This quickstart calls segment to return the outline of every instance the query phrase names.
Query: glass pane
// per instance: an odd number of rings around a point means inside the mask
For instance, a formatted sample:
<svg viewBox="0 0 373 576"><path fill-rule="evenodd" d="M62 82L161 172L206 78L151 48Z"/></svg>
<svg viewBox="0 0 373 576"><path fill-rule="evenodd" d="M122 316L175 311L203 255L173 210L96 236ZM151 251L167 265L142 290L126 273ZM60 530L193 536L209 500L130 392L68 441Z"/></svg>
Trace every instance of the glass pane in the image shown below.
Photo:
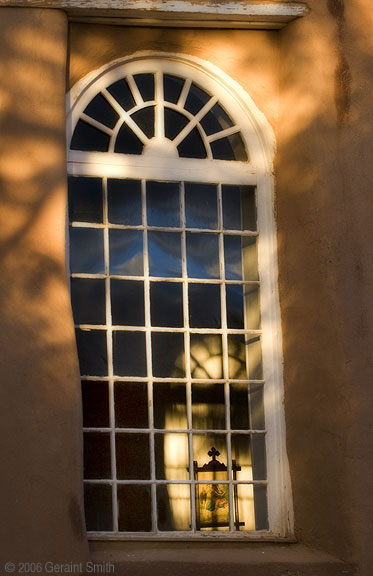
<svg viewBox="0 0 373 576"><path fill-rule="evenodd" d="M180 210L179 187L179 183L175 182L165 182L149 181L146 186L147 196L147 222L149 226L169 227L172 226L176 227L180 226Z"/></svg>
<svg viewBox="0 0 373 576"><path fill-rule="evenodd" d="M152 349L153 375L156 377L168 377L175 378L184 377L185 373L184 342L184 335L180 333L152 333Z"/></svg>
<svg viewBox="0 0 373 576"><path fill-rule="evenodd" d="M102 180L98 178L75 177L69 176L68 181L68 192L69 218L70 222L86 222L103 223L103 207Z"/></svg>
<svg viewBox="0 0 373 576"><path fill-rule="evenodd" d="M133 113L131 117L134 121L148 138L152 138L154 135L154 106L148 106Z"/></svg>
<svg viewBox="0 0 373 576"><path fill-rule="evenodd" d="M248 400L248 385L243 383L230 383L230 407L231 425L231 429L235 430L248 430L250 426Z"/></svg>
<svg viewBox="0 0 373 576"><path fill-rule="evenodd" d="M210 95L193 83L189 91L184 108L194 115L198 113L207 102L210 98Z"/></svg>
<svg viewBox="0 0 373 576"><path fill-rule="evenodd" d="M70 248L70 267L71 273L87 273L96 274L105 273L104 251L103 230L98 229L80 228L70 228L69 232Z"/></svg>
<svg viewBox="0 0 373 576"><path fill-rule="evenodd" d="M252 455L252 446L251 441L252 437L250 435L238 434L232 434L231 439L231 447L232 461L235 461L236 465L239 469L237 470L233 470L233 479L250 481L253 480Z"/></svg>
<svg viewBox="0 0 373 576"><path fill-rule="evenodd" d="M125 79L121 79L114 83L107 88L109 92L117 101L126 112L136 105L130 89Z"/></svg>
<svg viewBox="0 0 373 576"><path fill-rule="evenodd" d="M259 286L255 285L247 285L244 287L245 301L245 309L246 329L257 330L260 328L261 319L260 310L259 290Z"/></svg>
<svg viewBox="0 0 373 576"><path fill-rule="evenodd" d="M148 428L148 403L147 384L143 382L116 382L114 390L115 406L115 418L117 427L130 428Z"/></svg>
<svg viewBox="0 0 373 576"><path fill-rule="evenodd" d="M145 332L131 332L113 331L113 337L114 373L119 376L146 376L147 373L146 362Z"/></svg>
<svg viewBox="0 0 373 576"><path fill-rule="evenodd" d="M251 384L249 387L249 398L250 420L250 425L251 429L256 430L265 430L264 404L263 389L263 385L259 384L260 385Z"/></svg>
<svg viewBox="0 0 373 576"><path fill-rule="evenodd" d="M224 243L225 267L225 275L228 280L258 280L257 252L256 247L256 237L224 236ZM244 264L244 270L242 265L242 264Z"/></svg>
<svg viewBox="0 0 373 576"><path fill-rule="evenodd" d="M177 480L189 479L189 463L188 436L185 434L155 434L155 453L156 475L156 479Z"/></svg>
<svg viewBox="0 0 373 576"><path fill-rule="evenodd" d="M160 429L187 429L186 393L186 389L185 384L177 383L153 383L153 390L154 427Z"/></svg>
<svg viewBox="0 0 373 576"><path fill-rule="evenodd" d="M151 487L143 485L131 485L118 485L117 489L118 499L118 522L120 531L137 532L148 532L152 530L151 517Z"/></svg>
<svg viewBox="0 0 373 576"><path fill-rule="evenodd" d="M205 234L187 233L186 237L187 259L187 264L188 276L192 278L200 278L215 279L220 277L219 256L219 239L217 234Z"/></svg>
<svg viewBox="0 0 373 576"><path fill-rule="evenodd" d="M115 224L129 225L134 226L142 224L141 180L112 179L108 179L108 221Z"/></svg>
<svg viewBox="0 0 373 576"><path fill-rule="evenodd" d="M251 230L253 231L257 229L256 200L255 193L255 187L251 186L233 186L223 185L222 188L223 212L223 225L225 229L236 230Z"/></svg>
<svg viewBox="0 0 373 576"><path fill-rule="evenodd" d="M254 491L255 513L255 522L256 530L268 530L268 516L267 493L267 487L264 485L254 485Z"/></svg>
<svg viewBox="0 0 373 576"><path fill-rule="evenodd" d="M110 139L110 136L87 123L82 120L79 120L75 128L71 141L70 148L71 150L90 151L99 151L104 152L108 151Z"/></svg>
<svg viewBox="0 0 373 576"><path fill-rule="evenodd" d="M74 320L76 324L106 324L106 319L105 283L105 279L92 279L70 278L71 297Z"/></svg>
<svg viewBox="0 0 373 576"><path fill-rule="evenodd" d="M109 231L110 255L110 274L137 276L143 276L143 232L135 230L127 230L113 229Z"/></svg>
<svg viewBox="0 0 373 576"><path fill-rule="evenodd" d="M154 100L154 75L147 73L142 73L133 76L142 97L144 101L149 101Z"/></svg>
<svg viewBox="0 0 373 576"><path fill-rule="evenodd" d="M86 526L88 531L113 531L112 501L112 489L110 485L104 484L96 484L85 483L84 488L84 502Z"/></svg>
<svg viewBox="0 0 373 576"><path fill-rule="evenodd" d="M227 327L233 329L244 329L244 286L240 285L226 285L226 296L227 318Z"/></svg>
<svg viewBox="0 0 373 576"><path fill-rule="evenodd" d="M186 183L185 186L185 202L186 224L187 228L194 228L217 229L218 225L217 186L212 184Z"/></svg>
<svg viewBox="0 0 373 576"><path fill-rule="evenodd" d="M212 154L214 159L229 160L234 160L239 161L246 162L248 159L244 144L242 138L240 134L234 134L214 141L210 143Z"/></svg>
<svg viewBox="0 0 373 576"><path fill-rule="evenodd" d="M252 465L253 469L252 471L254 480L266 480L267 476L266 463L266 458L265 435L263 434L253 434L251 438L252 452Z"/></svg>
<svg viewBox="0 0 373 576"><path fill-rule="evenodd" d="M235 511L235 529L240 530L249 531L256 530L254 503L254 489L252 484L241 484L234 487L235 499L237 503Z"/></svg>
<svg viewBox="0 0 373 576"><path fill-rule="evenodd" d="M116 445L116 457L117 479L150 479L150 463L149 440L149 435L142 433L117 433L115 437Z"/></svg>
<svg viewBox="0 0 373 576"><path fill-rule="evenodd" d="M226 435L224 434L205 433L201 434L193 434L193 460L197 462L198 467L203 467L204 465L209 463L214 459L226 467L227 465L227 454ZM203 474L199 473L197 478L199 481L208 480L227 480L228 476L227 471L218 471L204 477ZM208 453L213 451L213 455Z"/></svg>
<svg viewBox="0 0 373 576"><path fill-rule="evenodd" d="M92 432L86 432L84 435L84 478L89 479L100 479L111 478L111 462L110 439L110 433Z"/></svg>
<svg viewBox="0 0 373 576"><path fill-rule="evenodd" d="M189 306L190 326L193 328L221 328L221 312L220 289L220 285L197 284L189 284Z"/></svg>
<svg viewBox="0 0 373 576"><path fill-rule="evenodd" d="M202 379L219 379L223 378L222 345L222 340L220 335L208 334L190 334L190 351L191 373L193 378Z"/></svg>
<svg viewBox="0 0 373 576"><path fill-rule="evenodd" d="M165 232L148 232L149 268L150 276L161 277L182 277L181 247L181 233Z"/></svg>
<svg viewBox="0 0 373 576"><path fill-rule="evenodd" d="M189 122L189 119L180 113L172 109L166 107L164 110L165 130L165 137L171 140L173 140Z"/></svg>
<svg viewBox="0 0 373 576"><path fill-rule="evenodd" d="M145 323L144 300L144 283L140 281L111 279L110 283L111 297L112 325L134 326L143 326Z"/></svg>
<svg viewBox="0 0 373 576"><path fill-rule="evenodd" d="M83 427L106 427L110 426L109 405L109 396L108 383L106 382L92 381L82 381L81 385L82 393L83 419Z"/></svg>
<svg viewBox="0 0 373 576"><path fill-rule="evenodd" d="M171 75L163 75L164 93L164 100L168 102L177 103L179 99L183 85L184 85L184 79Z"/></svg>
<svg viewBox="0 0 373 576"><path fill-rule="evenodd" d="M119 131L116 139L114 152L118 153L129 154L142 154L143 148L143 144L140 140L134 133L124 122Z"/></svg>
<svg viewBox="0 0 373 576"><path fill-rule="evenodd" d="M191 529L190 518L190 488L188 485L178 484L175 485L169 484L157 486L157 505L158 527L159 531L187 531Z"/></svg>
<svg viewBox="0 0 373 576"><path fill-rule="evenodd" d="M207 157L206 149L199 131L196 127L195 127L177 147L180 157L189 158L196 158L203 159Z"/></svg>
<svg viewBox="0 0 373 576"><path fill-rule="evenodd" d="M192 389L192 413L193 429L206 429L217 430L226 428L225 421L225 409L224 386L223 384L193 384Z"/></svg>
<svg viewBox="0 0 373 576"><path fill-rule="evenodd" d="M229 378L234 379L262 379L263 375L262 369L261 346L260 337L253 335L228 335L228 352L229 356L228 360L229 366ZM248 371L246 368L246 357L248 364Z"/></svg>
<svg viewBox="0 0 373 576"><path fill-rule="evenodd" d="M119 118L118 114L112 107L106 99L102 94L97 94L85 109L83 112L92 118L110 128L114 128Z"/></svg>
<svg viewBox="0 0 373 576"><path fill-rule="evenodd" d="M201 120L201 124L207 135L215 134L215 133L233 126L233 122L223 108L219 104L215 104L212 108Z"/></svg>
<svg viewBox="0 0 373 576"><path fill-rule="evenodd" d="M82 375L99 376L106 376L108 371L107 362L107 356L106 331L91 330L86 330L76 329L76 338L81 376Z"/></svg>
<svg viewBox="0 0 373 576"><path fill-rule="evenodd" d="M183 312L183 287L181 283L169 282L151 282L150 287L151 317L151 322L152 326L172 327L181 327L184 325Z"/></svg>

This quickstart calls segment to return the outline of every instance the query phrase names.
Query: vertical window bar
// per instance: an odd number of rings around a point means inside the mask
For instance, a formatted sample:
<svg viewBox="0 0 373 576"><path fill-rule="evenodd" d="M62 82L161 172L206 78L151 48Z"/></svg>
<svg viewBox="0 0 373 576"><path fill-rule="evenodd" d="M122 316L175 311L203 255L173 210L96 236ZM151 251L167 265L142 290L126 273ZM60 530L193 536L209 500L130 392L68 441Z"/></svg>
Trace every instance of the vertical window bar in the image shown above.
<svg viewBox="0 0 373 576"><path fill-rule="evenodd" d="M108 216L108 204L107 199L108 195L107 188L107 178L103 178L103 208L104 236L105 277L106 317L106 323L108 374L110 379L108 383L109 389L109 406L110 426L111 430L110 435L111 460L112 484L113 529L116 534L118 531L118 513L117 490L116 455L115 442L116 442L115 433L115 409L113 371L112 331L111 305L110 282L110 275L109 271L110 263L109 237Z"/></svg>
<svg viewBox="0 0 373 576"><path fill-rule="evenodd" d="M140 105L144 103L143 99L135 81L132 75L130 73L126 78L126 80L131 90L131 91L136 103L136 105Z"/></svg>
<svg viewBox="0 0 373 576"><path fill-rule="evenodd" d="M183 108L185 104L190 88L192 84L192 80L190 79L186 79L180 95L179 98L177 105L181 108Z"/></svg>
<svg viewBox="0 0 373 576"><path fill-rule="evenodd" d="M155 112L155 136L161 138L165 137L164 126L164 105L163 82L163 74L160 70L155 73L155 99L156 103Z"/></svg>
<svg viewBox="0 0 373 576"><path fill-rule="evenodd" d="M148 246L147 221L146 192L146 181L142 179L141 184L142 206L142 220L144 228L144 236L143 240L144 252L144 286L145 308L146 344L147 371L148 381L147 387L148 393L148 414L150 434L149 438L150 460L150 467L152 484L151 485L151 502L152 524L152 531L157 533L157 512L156 489L155 478L156 480L155 465L155 452L154 429L153 400L152 363L151 330L150 292L149 269Z"/></svg>

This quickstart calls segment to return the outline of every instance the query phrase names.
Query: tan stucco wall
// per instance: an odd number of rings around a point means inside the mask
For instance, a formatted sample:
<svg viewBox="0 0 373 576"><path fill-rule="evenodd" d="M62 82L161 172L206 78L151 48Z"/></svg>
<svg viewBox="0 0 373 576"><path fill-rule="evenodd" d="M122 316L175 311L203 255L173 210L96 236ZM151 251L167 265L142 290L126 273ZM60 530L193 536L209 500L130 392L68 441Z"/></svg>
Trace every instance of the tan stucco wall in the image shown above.
<svg viewBox="0 0 373 576"><path fill-rule="evenodd" d="M60 562L85 558L87 547L84 537L84 519L82 511L81 434L81 414L79 390L79 372L76 357L73 326L65 274L65 235L66 191L65 142L65 90L67 23L64 13L54 11L2 8L0 18L0 315L1 505L1 549L0 572L4 573L4 562Z"/></svg>

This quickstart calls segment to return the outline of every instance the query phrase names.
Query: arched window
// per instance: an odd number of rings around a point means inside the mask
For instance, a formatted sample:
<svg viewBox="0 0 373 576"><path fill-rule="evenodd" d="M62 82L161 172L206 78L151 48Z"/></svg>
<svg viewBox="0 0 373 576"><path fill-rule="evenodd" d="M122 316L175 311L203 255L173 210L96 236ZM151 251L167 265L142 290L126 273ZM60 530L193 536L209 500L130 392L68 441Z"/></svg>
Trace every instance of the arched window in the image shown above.
<svg viewBox="0 0 373 576"><path fill-rule="evenodd" d="M262 119L244 94L206 64L181 57L141 55L113 64L83 80L69 95L73 102L68 119L69 223L71 294L82 382L84 445L85 498L87 527L92 536L182 536L254 537L259 532L285 535L287 529L284 452L280 404L282 391L273 226L271 162L263 150L271 147Z"/></svg>

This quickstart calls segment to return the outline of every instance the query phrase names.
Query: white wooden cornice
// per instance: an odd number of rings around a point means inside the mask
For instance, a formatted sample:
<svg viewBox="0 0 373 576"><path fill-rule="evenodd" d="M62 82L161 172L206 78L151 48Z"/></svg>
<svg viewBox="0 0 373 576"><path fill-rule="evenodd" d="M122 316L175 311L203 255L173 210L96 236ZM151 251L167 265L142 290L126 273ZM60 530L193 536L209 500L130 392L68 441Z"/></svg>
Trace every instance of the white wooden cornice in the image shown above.
<svg viewBox="0 0 373 576"><path fill-rule="evenodd" d="M290 0L273 0L269 1L249 0L212 1L164 0L0 0L0 7L20 7L61 9L66 12L70 21L116 25L141 26L182 27L248 29L281 29L288 23L307 14L309 10L306 3Z"/></svg>

